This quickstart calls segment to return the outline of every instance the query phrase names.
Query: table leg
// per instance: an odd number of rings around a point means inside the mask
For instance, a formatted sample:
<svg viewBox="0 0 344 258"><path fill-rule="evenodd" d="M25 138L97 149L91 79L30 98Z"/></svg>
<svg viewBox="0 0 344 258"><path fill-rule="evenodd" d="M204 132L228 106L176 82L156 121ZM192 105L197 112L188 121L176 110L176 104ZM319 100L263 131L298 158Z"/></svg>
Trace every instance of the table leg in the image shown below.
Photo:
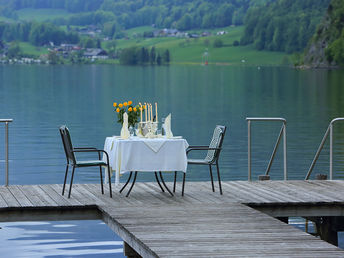
<svg viewBox="0 0 344 258"><path fill-rule="evenodd" d="M131 186L127 194L126 193L126 197L128 197L135 183L137 175L137 171L135 171L134 178Z"/></svg>
<svg viewBox="0 0 344 258"><path fill-rule="evenodd" d="M173 194L169 189L165 183L161 172L160 170L159 174L162 182L164 186L170 194L171 196L175 196Z"/></svg>
<svg viewBox="0 0 344 258"><path fill-rule="evenodd" d="M164 192L165 192L162 186L161 185L157 175L157 172L153 172L155 173L155 177L157 182L159 186L163 193Z"/></svg>
<svg viewBox="0 0 344 258"><path fill-rule="evenodd" d="M124 186L123 186L119 192L121 193L125 188L129 182L132 176L132 172L131 171L127 181Z"/></svg>

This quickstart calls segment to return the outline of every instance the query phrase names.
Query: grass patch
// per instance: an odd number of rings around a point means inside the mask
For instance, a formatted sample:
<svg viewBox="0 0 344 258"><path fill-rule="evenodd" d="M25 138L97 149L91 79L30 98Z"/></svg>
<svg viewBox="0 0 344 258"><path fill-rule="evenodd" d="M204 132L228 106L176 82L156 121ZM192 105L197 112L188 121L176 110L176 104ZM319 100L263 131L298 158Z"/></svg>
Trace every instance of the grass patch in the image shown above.
<svg viewBox="0 0 344 258"><path fill-rule="evenodd" d="M260 51L255 50L252 45L244 46L233 46L234 41L240 41L244 28L242 25L237 27L229 27L212 30L207 30L212 33L213 36L197 38L180 38L168 37L152 38L122 39L117 41L117 48L126 48L134 46L151 48L150 47L154 46L159 49L169 49L171 56L171 63L180 64L182 63L187 64L191 63L196 64L201 64L203 59L202 57L207 50L208 54L208 59L210 64L214 64L218 63L227 64L266 65L281 65L288 55L280 52ZM221 39L223 42L223 47L219 48L212 47L215 39ZM213 35L222 30L229 32L227 34L219 36ZM192 32L203 32L204 30L194 31Z"/></svg>
<svg viewBox="0 0 344 258"><path fill-rule="evenodd" d="M38 57L42 54L48 54L48 52L47 48L42 47L38 47L34 46L29 43L25 42L21 42L20 41L19 46L21 50L24 54L30 55Z"/></svg>
<svg viewBox="0 0 344 258"><path fill-rule="evenodd" d="M134 35L140 35L142 36L144 32L153 31L157 29L150 27L152 26L139 26L141 27L137 27L130 29L129 29L125 31L128 37L130 37L131 38L136 36Z"/></svg>
<svg viewBox="0 0 344 258"><path fill-rule="evenodd" d="M46 9L42 8L42 9L25 8L17 11L16 12L17 15L19 20L32 21L34 20L39 22L46 21L51 19L60 18L65 18L68 16L72 15L65 10L63 9Z"/></svg>

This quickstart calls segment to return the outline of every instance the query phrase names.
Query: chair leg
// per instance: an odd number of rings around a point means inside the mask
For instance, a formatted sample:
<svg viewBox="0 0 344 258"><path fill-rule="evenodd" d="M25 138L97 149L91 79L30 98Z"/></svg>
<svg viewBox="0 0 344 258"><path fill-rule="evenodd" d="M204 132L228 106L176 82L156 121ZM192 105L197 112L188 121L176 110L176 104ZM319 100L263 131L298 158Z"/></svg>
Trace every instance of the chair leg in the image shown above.
<svg viewBox="0 0 344 258"><path fill-rule="evenodd" d="M213 179L212 168L210 164L209 165L209 169L211 180L212 187L212 191L215 192Z"/></svg>
<svg viewBox="0 0 344 258"><path fill-rule="evenodd" d="M69 166L69 164L66 165L66 170L65 174L63 187L62 191L62 195L64 195L66 182L68 172Z"/></svg>
<svg viewBox="0 0 344 258"><path fill-rule="evenodd" d="M73 166L71 179L69 191L68 198L70 198L72 186L74 174L75 168L75 166Z"/></svg>
<svg viewBox="0 0 344 258"><path fill-rule="evenodd" d="M171 196L175 196L173 194L169 189L165 183L165 181L164 180L161 172L159 172L160 177L162 182L164 186L170 194Z"/></svg>
<svg viewBox="0 0 344 258"><path fill-rule="evenodd" d="M111 180L110 171L110 167L111 166L107 165L108 173L108 180L109 184L110 198L112 198L112 189Z"/></svg>
<svg viewBox="0 0 344 258"><path fill-rule="evenodd" d="M121 193L125 188L128 184L132 176L132 172L131 171L127 181L123 187L121 188L119 192Z"/></svg>
<svg viewBox="0 0 344 258"><path fill-rule="evenodd" d="M174 176L174 182L173 189L173 193L175 193L176 185L177 171L175 171Z"/></svg>
<svg viewBox="0 0 344 258"><path fill-rule="evenodd" d="M221 181L219 167L218 168L218 163L216 162L217 173L219 185L220 192L221 196L223 194L222 191Z"/></svg>
<svg viewBox="0 0 344 258"><path fill-rule="evenodd" d="M184 196L184 192L185 182L186 173L183 174L183 178L182 191L182 196Z"/></svg>
<svg viewBox="0 0 344 258"><path fill-rule="evenodd" d="M157 172L153 172L155 173L155 177L157 182L159 186L162 191L162 192L166 192L165 191L161 185L157 175Z"/></svg>
<svg viewBox="0 0 344 258"><path fill-rule="evenodd" d="M126 197L128 197L135 183L137 175L137 171L135 171L134 178L131 186L127 194L126 193Z"/></svg>
<svg viewBox="0 0 344 258"><path fill-rule="evenodd" d="M103 195L104 193L103 183L102 172L102 168L103 167L99 166L100 171L100 175L101 187L101 191Z"/></svg>

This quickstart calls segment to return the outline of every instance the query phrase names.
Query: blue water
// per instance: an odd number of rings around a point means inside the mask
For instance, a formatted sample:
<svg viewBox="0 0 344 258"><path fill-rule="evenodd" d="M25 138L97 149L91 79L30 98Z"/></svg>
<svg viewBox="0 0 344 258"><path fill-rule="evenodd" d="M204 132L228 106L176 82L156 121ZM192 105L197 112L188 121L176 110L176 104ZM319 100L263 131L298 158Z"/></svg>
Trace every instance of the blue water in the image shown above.
<svg viewBox="0 0 344 258"><path fill-rule="evenodd" d="M0 243L1 257L11 258L28 257L47 257L51 258L72 257L98 258L113 257L125 257L123 254L123 241L117 236L101 221L93 220L95 221L58 221L26 222L6 222L0 223Z"/></svg>
<svg viewBox="0 0 344 258"><path fill-rule="evenodd" d="M186 138L190 145L201 145L208 144L214 128L216 124L226 125L228 129L220 159L220 167L223 180L247 180L247 126L246 117L283 117L287 119L288 179L304 179L317 148L330 121L336 117L344 117L344 72L340 70L331 71L323 70L308 70L304 71L280 67L265 67L195 66L132 67L104 65L42 66L1 65L0 70L0 118L13 118L14 122L10 126L10 184L54 184L63 182L65 158L61 141L58 131L59 125L66 124L71 131L74 146L91 146L103 148L105 137L120 134L120 125L116 123L116 115L111 103L131 100L135 103L142 102L158 102L160 118L172 112L172 130L175 135L181 135ZM279 123L253 123L252 128L252 165L253 179L264 172L280 128ZM334 147L334 179L344 178L344 122L335 126ZM98 183L98 174L92 167L77 170L75 183ZM318 173L327 174L329 169L329 151L327 142L311 177ZM187 180L209 180L207 168L189 166ZM280 148L277 153L270 174L273 179L283 179L282 153ZM0 123L0 184L4 184L4 146L3 127ZM79 225L72 222L74 235L85 236L78 231L95 223L86 221ZM105 229L96 223L93 231L98 237ZM138 180L152 181L153 177L149 174L139 176ZM112 235L101 241L118 241ZM10 231L19 232L17 227L8 227ZM39 235L38 239L43 240L46 235ZM13 241L6 240L9 246ZM19 226L26 230L26 226ZM92 241L98 241L95 237Z"/></svg>

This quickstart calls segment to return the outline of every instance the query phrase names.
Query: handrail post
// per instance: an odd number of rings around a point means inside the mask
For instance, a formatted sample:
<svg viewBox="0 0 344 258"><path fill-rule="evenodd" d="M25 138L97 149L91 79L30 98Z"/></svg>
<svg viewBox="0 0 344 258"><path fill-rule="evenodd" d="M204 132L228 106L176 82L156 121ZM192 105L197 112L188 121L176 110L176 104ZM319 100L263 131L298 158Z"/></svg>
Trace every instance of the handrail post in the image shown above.
<svg viewBox="0 0 344 258"><path fill-rule="evenodd" d="M312 172L316 162L317 161L321 151L322 150L326 140L328 136L329 133L330 135L330 155L329 176L331 181L333 178L333 127L334 123L340 121L344 121L344 117L339 117L334 119L330 122L330 123L325 133L317 151L309 169L307 174L305 178L305 180L308 180Z"/></svg>
<svg viewBox="0 0 344 258"><path fill-rule="evenodd" d="M330 126L330 165L329 172L330 180L334 179L333 178L333 125L331 121Z"/></svg>
<svg viewBox="0 0 344 258"><path fill-rule="evenodd" d="M8 186L9 182L9 152L8 135L8 122L5 122L5 144L6 148L5 155L5 169L6 173L5 180L5 186Z"/></svg>
<svg viewBox="0 0 344 258"><path fill-rule="evenodd" d="M276 153L276 151L280 142L282 134L283 134L283 138L284 146L283 150L284 164L283 163L284 169L284 180L287 180L287 150L286 129L286 121L284 118L272 117L268 118L264 117L247 117L246 119L248 123L248 181L252 181L251 153L251 121L278 121L283 122L280 132L269 162L268 167L267 165L266 175L268 175L271 165Z"/></svg>
<svg viewBox="0 0 344 258"><path fill-rule="evenodd" d="M9 182L9 129L8 129L10 121L11 122L13 122L13 119L0 119L0 123L5 123L5 186L8 186Z"/></svg>
<svg viewBox="0 0 344 258"><path fill-rule="evenodd" d="M283 133L284 145L283 143L284 147L283 149L284 153L284 180L287 180L287 147L286 130L286 121L284 121L283 124Z"/></svg>
<svg viewBox="0 0 344 258"><path fill-rule="evenodd" d="M246 120L248 121L248 181L251 181L252 177L251 176L251 122L250 120Z"/></svg>

